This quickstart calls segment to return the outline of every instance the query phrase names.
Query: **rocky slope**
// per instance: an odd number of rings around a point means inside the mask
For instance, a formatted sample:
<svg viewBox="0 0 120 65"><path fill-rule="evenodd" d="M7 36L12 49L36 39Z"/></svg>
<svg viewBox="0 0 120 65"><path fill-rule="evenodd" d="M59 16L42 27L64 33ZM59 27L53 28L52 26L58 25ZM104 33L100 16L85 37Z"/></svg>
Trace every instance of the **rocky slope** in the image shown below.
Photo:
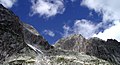
<svg viewBox="0 0 120 65"><path fill-rule="evenodd" d="M37 65L102 65L106 64L110 65L120 65L120 55L120 50L119 52L120 43L115 40L109 39L108 41L104 41L100 39L96 38L86 39L81 35L76 34L68 37L67 38L63 38L57 41L54 46L50 45L32 26L24 23L20 21L18 17L11 11L7 9L0 4L0 65L34 65L32 64Z"/></svg>
<svg viewBox="0 0 120 65"><path fill-rule="evenodd" d="M85 46L87 41L86 40L82 35L74 34L76 35L70 35L69 37L63 38L57 41L54 46L57 48L64 49L65 50L69 50L82 52L85 51Z"/></svg>
<svg viewBox="0 0 120 65"><path fill-rule="evenodd" d="M48 42L44 39L43 38L41 35L40 36L33 27L27 24L21 22L17 16L11 11L7 9L0 4L0 64L1 64L6 61L4 60L9 58L7 57L10 57L14 55L15 56L16 54L16 56L20 54L27 54L29 56L34 55L32 56L36 56L37 53L40 51L34 49L34 48L41 49L41 51L47 50L54 47L52 47L52 46L48 44ZM34 53L33 54L30 52L33 52L34 51L36 52ZM33 47L31 46L35 46ZM35 51L39 51L37 52Z"/></svg>
<svg viewBox="0 0 120 65"><path fill-rule="evenodd" d="M86 53L90 55L95 56L102 59L106 60L112 63L114 63L120 65L120 49L119 51L120 47L120 42L117 41L112 39L108 39L107 41L104 41L100 39L96 38L92 38L88 40L88 44L89 43L87 47L86 48Z"/></svg>
<svg viewBox="0 0 120 65"><path fill-rule="evenodd" d="M57 48L61 49L74 51L79 52L83 52L88 55L97 57L98 58L103 59L110 62L111 63L116 64L114 65L118 64L119 65L120 63L120 49L119 51L120 47L120 42L117 41L112 39L108 39L107 41L102 40L98 38L94 38L86 39L80 35L74 34L76 35L72 35L66 38L63 38L57 41L54 46Z"/></svg>

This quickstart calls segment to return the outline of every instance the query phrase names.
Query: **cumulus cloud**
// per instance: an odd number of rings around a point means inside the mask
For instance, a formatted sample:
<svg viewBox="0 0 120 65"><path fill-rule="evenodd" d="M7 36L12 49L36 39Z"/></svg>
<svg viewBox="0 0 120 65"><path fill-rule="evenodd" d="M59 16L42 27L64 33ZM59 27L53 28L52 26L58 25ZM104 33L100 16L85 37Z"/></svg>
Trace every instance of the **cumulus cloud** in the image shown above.
<svg viewBox="0 0 120 65"><path fill-rule="evenodd" d="M76 22L74 24L73 30L75 34L81 34L85 37L88 38L92 36L96 31L97 30L97 26L90 21L88 20L83 19L81 20L76 20Z"/></svg>
<svg viewBox="0 0 120 65"><path fill-rule="evenodd" d="M95 10L95 11L100 13L103 14L103 21L110 21L115 19L119 19L120 18L119 14L120 16L120 5L119 4L120 0L105 0L107 1L101 0L83 0L81 4L81 5L85 5L86 6L90 9Z"/></svg>
<svg viewBox="0 0 120 65"><path fill-rule="evenodd" d="M31 15L38 14L41 16L49 17L54 16L57 14L62 14L64 11L65 10L63 0L31 0L32 4L31 8L32 12Z"/></svg>
<svg viewBox="0 0 120 65"><path fill-rule="evenodd" d="M94 34L93 37L98 37L104 40L111 39L115 39L119 41L120 43L120 21L115 21L114 23L115 25L105 30L103 31L105 32L99 32L98 34Z"/></svg>
<svg viewBox="0 0 120 65"><path fill-rule="evenodd" d="M7 8L11 8L17 1L18 0L0 0L0 4L1 4Z"/></svg>
<svg viewBox="0 0 120 65"><path fill-rule="evenodd" d="M54 37L55 35L55 33L53 31L49 30L45 30L42 32L46 35L50 35L48 36Z"/></svg>
<svg viewBox="0 0 120 65"><path fill-rule="evenodd" d="M88 20L83 19L81 20L76 20L73 27L70 27L65 25L63 26L64 32L64 36L66 37L72 34L82 34L85 38L89 38L90 37L96 32L97 32L98 28L98 25L93 24L92 22Z"/></svg>
<svg viewBox="0 0 120 65"><path fill-rule="evenodd" d="M100 23L99 24L100 26L98 27L103 27L101 26L105 27L103 32L99 32L97 35L96 33L92 36L97 37L98 37L105 40L108 39L112 39L110 38L114 39L118 39L116 40L120 41L120 36L119 38L120 34L119 32L120 28L120 20L119 22L120 18L120 15L119 17L120 13L120 5L119 4L120 0L104 0L106 1L102 0L82 0L81 6L82 5L83 6L87 6L89 9L94 10L99 13L103 15L103 21ZM106 25L110 23L111 23L111 25Z"/></svg>

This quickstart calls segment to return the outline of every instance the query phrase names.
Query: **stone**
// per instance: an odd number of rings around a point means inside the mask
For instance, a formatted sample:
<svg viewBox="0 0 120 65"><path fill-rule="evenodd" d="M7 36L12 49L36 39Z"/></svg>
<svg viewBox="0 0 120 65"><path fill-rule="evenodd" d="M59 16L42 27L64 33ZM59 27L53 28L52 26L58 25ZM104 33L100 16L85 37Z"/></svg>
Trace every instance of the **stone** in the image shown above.
<svg viewBox="0 0 120 65"><path fill-rule="evenodd" d="M62 38L55 43L54 45L50 45L47 40L42 37L35 29L34 27L28 24L24 23L20 20L18 16L17 16L11 11L0 4L0 65L120 65L120 50L119 52L120 46L120 42L117 41L112 39L108 39L107 41L102 40L98 38L95 38L85 39L82 35L78 34L71 35L65 38Z"/></svg>

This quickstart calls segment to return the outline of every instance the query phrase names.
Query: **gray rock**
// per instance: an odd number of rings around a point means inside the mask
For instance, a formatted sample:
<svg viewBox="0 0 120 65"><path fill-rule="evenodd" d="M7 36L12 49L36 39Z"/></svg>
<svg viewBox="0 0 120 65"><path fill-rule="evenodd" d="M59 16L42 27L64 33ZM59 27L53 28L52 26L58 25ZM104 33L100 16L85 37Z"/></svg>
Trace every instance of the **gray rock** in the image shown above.
<svg viewBox="0 0 120 65"><path fill-rule="evenodd" d="M83 52L88 55L96 57L100 59L106 60L107 61L111 63L117 65L115 64L119 65L120 63L120 49L119 51L120 47L120 42L117 41L112 39L109 39L106 41L100 39L95 37L95 38L86 39L82 36L78 34L78 35L76 34L74 35L72 35L68 37L64 38L61 39L56 42L54 46L57 48L61 49L74 51L79 52Z"/></svg>
<svg viewBox="0 0 120 65"><path fill-rule="evenodd" d="M82 35L75 34L65 38L63 38L57 41L54 46L50 45L34 28L34 27L25 23L21 22L17 16L11 11L8 9L7 9L0 4L0 65L34 65L32 64L37 65L103 65L107 64L116 65L120 65L120 50L119 52L120 43L115 40L109 39L108 41L104 41L98 38L85 39Z"/></svg>
<svg viewBox="0 0 120 65"><path fill-rule="evenodd" d="M47 50L51 48L52 48L54 47L49 44L48 43L44 38L43 40L43 37L37 33L35 29L31 26L27 24L21 22L17 16L12 12L1 5L0 6L0 64L2 64L13 60L13 58L16 59L20 57L21 59L21 57L26 58L30 58L35 59L36 57L36 56L40 55L38 56L43 56L43 52L41 51ZM40 58L43 59L43 57Z"/></svg>

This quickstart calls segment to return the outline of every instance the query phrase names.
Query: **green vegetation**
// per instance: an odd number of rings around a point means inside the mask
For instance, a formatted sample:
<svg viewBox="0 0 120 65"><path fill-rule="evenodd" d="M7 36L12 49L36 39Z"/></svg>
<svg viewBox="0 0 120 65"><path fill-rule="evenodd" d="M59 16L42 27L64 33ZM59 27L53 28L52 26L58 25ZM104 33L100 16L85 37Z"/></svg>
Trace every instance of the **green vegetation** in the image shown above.
<svg viewBox="0 0 120 65"><path fill-rule="evenodd" d="M61 62L65 62L67 60L63 57L58 57L56 61L60 63Z"/></svg>

